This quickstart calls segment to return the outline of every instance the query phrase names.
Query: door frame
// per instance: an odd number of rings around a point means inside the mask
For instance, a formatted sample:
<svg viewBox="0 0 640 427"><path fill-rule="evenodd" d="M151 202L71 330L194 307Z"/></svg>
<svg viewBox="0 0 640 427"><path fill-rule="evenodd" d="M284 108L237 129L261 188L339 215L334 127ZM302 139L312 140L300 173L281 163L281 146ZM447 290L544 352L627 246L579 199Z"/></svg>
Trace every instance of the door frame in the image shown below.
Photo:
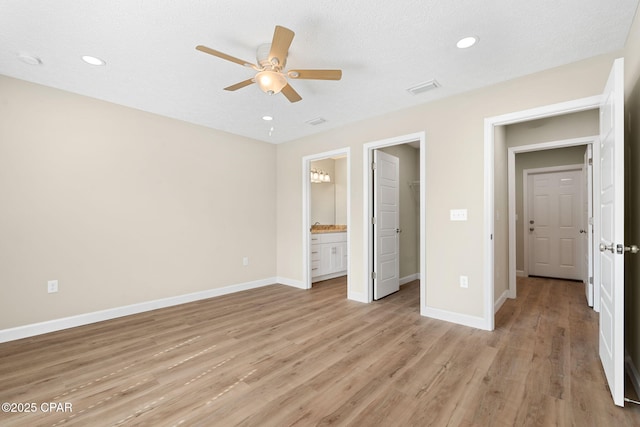
<svg viewBox="0 0 640 427"><path fill-rule="evenodd" d="M515 154L582 145L590 145L592 149L592 158L599 158L599 135L590 136L511 147L508 147L508 205L509 209L508 218L509 223L508 242L508 278L509 284L508 297L514 299L517 295L516 278L517 274L516 263L516 199L515 176ZM599 275L599 264L592 251L591 255L593 262L594 291L594 310L599 312L599 303L595 302L599 297L599 290L595 290L595 284ZM593 162L593 175L592 198L594 205L599 200L595 190L595 180L599 178L598 162ZM599 235L599 212L594 208L593 215L593 242ZM525 266L527 265L528 247L524 245ZM572 111L562 114L593 109L586 108L582 110Z"/></svg>
<svg viewBox="0 0 640 427"><path fill-rule="evenodd" d="M523 169L523 187L522 191L523 199L523 221L522 225L523 231L523 253L524 261L523 270L525 277L529 277L529 266L530 248L529 233L527 232L529 215L529 177L535 175L541 175L550 173L580 171L580 183L579 187L580 207L580 213L582 219L583 193L588 183L583 180L584 164L570 164L559 166ZM584 262L584 251L588 252L588 249L585 245L580 252L581 262ZM511 216L510 212L509 220L513 219L515 222L515 215ZM591 226L588 224L589 232L591 232ZM513 245L509 244L510 252ZM582 268L580 273L584 273L584 268ZM511 294L511 287L508 292ZM516 294L516 289L514 289L514 294ZM578 237L582 240L582 236Z"/></svg>
<svg viewBox="0 0 640 427"><path fill-rule="evenodd" d="M485 242L483 258L484 294L484 308L483 318L484 330L495 330L495 310L497 306L494 297L495 292L494 273L495 266L494 235L495 222L494 218L495 206L494 181L495 127L523 122L599 108L602 95L588 97L505 114L503 115L485 118L484 123L484 239ZM515 284L515 264L509 260L509 281L513 277ZM511 224L509 226L511 234Z"/></svg>
<svg viewBox="0 0 640 427"><path fill-rule="evenodd" d="M351 252L351 161L350 146L338 149L306 156L302 157L302 235L303 253L302 268L303 274L302 289L311 289L312 285L311 262L311 243L310 239L311 219L311 181L310 183L311 162L338 156L346 156L347 170L347 200L346 204L347 216L347 228L346 232L347 238L347 289L350 290L352 285L351 279L350 268L352 258Z"/></svg>
<svg viewBox="0 0 640 427"><path fill-rule="evenodd" d="M420 241L419 246L420 269L419 273L420 283L420 313L425 317L426 307L426 176L426 135L424 131L366 143L363 146L363 186L362 190L363 200L363 251L362 255L363 265L363 276L365 284L362 300L368 303L373 302L373 282L371 274L374 270L373 249L374 245L371 219L373 215L373 199L372 195L373 183L373 175L371 165L373 161L373 152L377 149L419 141L420 206L419 212Z"/></svg>

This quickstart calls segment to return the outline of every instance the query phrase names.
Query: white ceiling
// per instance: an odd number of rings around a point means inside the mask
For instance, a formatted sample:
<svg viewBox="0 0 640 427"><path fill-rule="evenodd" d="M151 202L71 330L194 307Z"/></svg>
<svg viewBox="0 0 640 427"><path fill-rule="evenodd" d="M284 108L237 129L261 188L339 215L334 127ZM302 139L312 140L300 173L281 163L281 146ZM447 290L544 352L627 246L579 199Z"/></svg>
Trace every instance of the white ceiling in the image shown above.
<svg viewBox="0 0 640 427"><path fill-rule="evenodd" d="M623 48L639 0L392 0L214 0L0 0L0 74L49 86L264 141L280 143L386 113ZM342 68L342 81L296 80L290 83L304 99L291 105L283 95L267 96L255 84L231 93L222 88L252 77L253 70L195 50L195 46L201 44L254 63L256 47L270 41L276 24L285 26L296 33L288 55L287 69ZM435 78L442 87L419 95L411 95L405 89ZM469 50L456 49L456 41L467 35L479 36L480 42ZM94 55L108 62L104 67L89 66L80 59L82 55ZM22 53L40 58L42 65L29 65L17 59ZM320 117L328 121L315 127L304 122ZM275 117L270 124L261 119L266 113Z"/></svg>

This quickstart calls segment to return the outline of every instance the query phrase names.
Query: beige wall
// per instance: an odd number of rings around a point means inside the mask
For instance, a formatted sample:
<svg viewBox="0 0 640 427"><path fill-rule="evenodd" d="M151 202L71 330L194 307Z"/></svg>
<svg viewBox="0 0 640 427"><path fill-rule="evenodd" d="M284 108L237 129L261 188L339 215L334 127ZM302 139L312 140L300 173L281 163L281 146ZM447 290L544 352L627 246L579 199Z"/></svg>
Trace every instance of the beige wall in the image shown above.
<svg viewBox="0 0 640 427"><path fill-rule="evenodd" d="M268 278L276 275L276 217L275 146L53 89L0 76L0 315L0 330L65 317ZM59 279L59 293L47 294L47 280ZM243 256L249 257L250 265L242 267Z"/></svg>
<svg viewBox="0 0 640 427"><path fill-rule="evenodd" d="M346 157L335 159L334 167L335 173L335 177L334 181L335 185L335 220L336 224L346 225L348 216L347 212L348 184L347 159Z"/></svg>
<svg viewBox="0 0 640 427"><path fill-rule="evenodd" d="M590 110L581 112L526 122L505 126L506 148L560 140L595 135L599 134L599 115L598 110ZM523 169L529 169L583 163L584 146L516 154L515 169L516 197L516 213L518 217L516 224L516 267L519 271L524 269L523 224L524 217L522 196L523 192Z"/></svg>
<svg viewBox="0 0 640 427"><path fill-rule="evenodd" d="M484 314L483 265L485 246L483 239L484 215L483 157L484 153L484 118L540 106L600 94L612 63L619 53L589 59L475 91L389 114L295 141L279 145L277 150L278 164L278 276L302 280L301 220L301 157L344 147L351 147L352 218L350 267L353 293L362 295L365 290L363 232L363 144L422 131L426 131L426 234L427 238L426 263L426 302L429 307L481 318ZM468 208L469 221L465 222L449 222L449 209ZM469 276L469 289L459 288L459 276L463 274Z"/></svg>
<svg viewBox="0 0 640 427"><path fill-rule="evenodd" d="M625 173L626 177L625 188L625 244L640 244L640 172L637 167L640 163L640 17L637 13L628 39L625 54L625 91L626 95L625 110L627 114L625 126L626 134ZM626 263L625 310L625 346L636 368L640 370L640 255L629 255L624 258Z"/></svg>
<svg viewBox="0 0 640 427"><path fill-rule="evenodd" d="M400 205L399 212L399 217L401 232L399 238L399 273L401 278L419 273L419 193L413 191L409 184L419 180L419 151L407 144L402 144L379 149L399 159L399 179L400 183L399 200Z"/></svg>

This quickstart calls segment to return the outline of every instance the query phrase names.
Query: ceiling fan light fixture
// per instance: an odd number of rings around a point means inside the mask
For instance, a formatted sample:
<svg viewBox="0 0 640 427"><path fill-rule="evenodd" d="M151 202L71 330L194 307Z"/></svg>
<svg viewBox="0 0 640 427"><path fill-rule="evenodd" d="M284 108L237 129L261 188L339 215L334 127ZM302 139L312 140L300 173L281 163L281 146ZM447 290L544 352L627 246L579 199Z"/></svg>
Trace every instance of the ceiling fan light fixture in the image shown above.
<svg viewBox="0 0 640 427"><path fill-rule="evenodd" d="M268 94L276 94L280 92L287 84L286 77L282 74L274 71L267 70L256 73L255 80L262 91Z"/></svg>

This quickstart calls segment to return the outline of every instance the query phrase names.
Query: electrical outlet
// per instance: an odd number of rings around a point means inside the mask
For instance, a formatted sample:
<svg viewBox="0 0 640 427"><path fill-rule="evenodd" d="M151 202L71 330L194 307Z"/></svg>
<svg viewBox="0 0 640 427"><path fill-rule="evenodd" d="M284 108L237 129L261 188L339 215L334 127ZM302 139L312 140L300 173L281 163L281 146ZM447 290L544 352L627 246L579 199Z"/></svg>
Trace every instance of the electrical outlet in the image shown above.
<svg viewBox="0 0 640 427"><path fill-rule="evenodd" d="M47 287L48 293L54 293L58 292L58 280L49 280L47 283Z"/></svg>
<svg viewBox="0 0 640 427"><path fill-rule="evenodd" d="M249 258L247 257L243 257L242 263L243 261L243 266L248 266L249 264Z"/></svg>
<svg viewBox="0 0 640 427"><path fill-rule="evenodd" d="M467 221L467 209L451 209L450 212L450 220L453 221Z"/></svg>
<svg viewBox="0 0 640 427"><path fill-rule="evenodd" d="M468 288L468 276L460 276L459 281L461 289L462 288Z"/></svg>

